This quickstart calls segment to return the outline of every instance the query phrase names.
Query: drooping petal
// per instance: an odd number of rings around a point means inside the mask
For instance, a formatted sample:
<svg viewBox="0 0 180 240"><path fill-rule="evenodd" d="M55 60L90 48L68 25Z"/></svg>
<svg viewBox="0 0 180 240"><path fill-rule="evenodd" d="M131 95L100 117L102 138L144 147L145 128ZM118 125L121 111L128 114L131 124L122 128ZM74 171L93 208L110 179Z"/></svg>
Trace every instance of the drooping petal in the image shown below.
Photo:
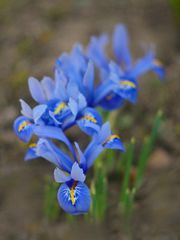
<svg viewBox="0 0 180 240"><path fill-rule="evenodd" d="M24 160L26 161L34 159L38 157L36 153L36 149L37 145L36 143L31 143L33 144L30 144L28 149L25 155Z"/></svg>
<svg viewBox="0 0 180 240"><path fill-rule="evenodd" d="M93 103L93 106L97 106L105 97L109 96L113 91L119 87L117 84L118 83L113 81L110 79L106 79L108 80L104 82L97 87L95 91Z"/></svg>
<svg viewBox="0 0 180 240"><path fill-rule="evenodd" d="M14 122L13 127L15 132L19 139L20 139L24 142L29 142L33 134L33 126L34 126L32 122L27 118L23 116L21 116L17 118Z"/></svg>
<svg viewBox="0 0 180 240"><path fill-rule="evenodd" d="M136 78L142 75L143 73L144 75L147 71L151 70L153 61L154 61L155 55L154 51L151 50L149 51L145 54L145 56L138 60L134 67L132 68L128 74L128 76L133 77L131 78Z"/></svg>
<svg viewBox="0 0 180 240"><path fill-rule="evenodd" d="M125 151L124 145L123 144L119 136L114 134L113 134L109 136L103 144L103 147L109 149L116 149L121 151Z"/></svg>
<svg viewBox="0 0 180 240"><path fill-rule="evenodd" d="M129 43L128 34L126 28L123 24L118 24L115 28L114 34L113 37L113 47L114 53L117 59L120 63L124 63L126 68L130 67L131 65L131 61L132 61L130 52L129 47Z"/></svg>
<svg viewBox="0 0 180 240"><path fill-rule="evenodd" d="M61 129L57 127L47 126L36 126L34 129L34 133L38 136L40 137L47 138L57 139L65 143L67 143L67 138Z"/></svg>
<svg viewBox="0 0 180 240"><path fill-rule="evenodd" d="M68 213L73 215L77 215L87 213L90 207L91 200L90 193L89 189L88 189L87 185L81 182L75 182L70 185L66 183L61 185L61 186L58 191L58 193L57 195L59 204L64 211Z"/></svg>
<svg viewBox="0 0 180 240"><path fill-rule="evenodd" d="M33 77L30 77L28 80L29 89L32 96L35 101L42 104L46 102L46 97L44 92L43 91L41 84L38 80Z"/></svg>
<svg viewBox="0 0 180 240"><path fill-rule="evenodd" d="M137 91L137 86L135 82L135 81L123 79L119 81L119 89L114 90L115 93L119 95L122 99L125 99L131 102L132 103L136 103L137 101L138 92Z"/></svg>
<svg viewBox="0 0 180 240"><path fill-rule="evenodd" d="M91 135L92 135L99 130L99 128L102 124L102 120L99 114L95 109L91 108L86 108L82 113L82 114L81 118L77 121L77 123L81 130L85 132L86 134Z"/></svg>
<svg viewBox="0 0 180 240"><path fill-rule="evenodd" d="M44 158L57 166L63 170L70 173L72 166L72 162L70 158L62 151L58 148L51 142L45 139L40 139L38 142L36 150L36 154L39 156Z"/></svg>
<svg viewBox="0 0 180 240"><path fill-rule="evenodd" d="M28 118L31 119L33 118L33 115L31 107L22 99L18 100L20 101L21 107L21 111L22 115L23 115Z"/></svg>
<svg viewBox="0 0 180 240"><path fill-rule="evenodd" d="M65 174L61 169L57 168L55 168L54 173L54 178L56 182L60 183L64 183L65 182L70 181L71 177L66 175Z"/></svg>
<svg viewBox="0 0 180 240"><path fill-rule="evenodd" d="M34 129L34 134L35 134L40 137L45 138L50 138L59 140L65 143L73 155L74 157L75 155L74 150L70 142L64 133L59 127L45 126L36 126Z"/></svg>
<svg viewBox="0 0 180 240"><path fill-rule="evenodd" d="M111 111L119 108L123 106L124 102L124 99L120 96L114 92L110 92L112 93L108 94L105 98L100 101L99 105L106 110L107 110Z"/></svg>
<svg viewBox="0 0 180 240"><path fill-rule="evenodd" d="M165 77L166 73L165 69L162 64L159 60L155 59L153 62L152 67L152 71L156 73L161 80L163 80Z"/></svg>
<svg viewBox="0 0 180 240"><path fill-rule="evenodd" d="M46 139L42 139L40 138L37 144L36 151L37 156L40 157L41 157L54 164L57 166L59 166L58 161L58 156L56 155Z"/></svg>
<svg viewBox="0 0 180 240"><path fill-rule="evenodd" d="M155 54L153 50L151 48L145 55L145 56L140 59L139 60L131 70L129 70L127 74L129 77L136 78L148 72L148 71L152 71L156 73L160 79L163 79L165 76L165 70L163 66L160 61L155 58Z"/></svg>
<svg viewBox="0 0 180 240"><path fill-rule="evenodd" d="M80 165L76 162L75 162L72 167L71 174L71 178L76 181L84 182L86 178L86 177L83 172L83 169L78 166Z"/></svg>

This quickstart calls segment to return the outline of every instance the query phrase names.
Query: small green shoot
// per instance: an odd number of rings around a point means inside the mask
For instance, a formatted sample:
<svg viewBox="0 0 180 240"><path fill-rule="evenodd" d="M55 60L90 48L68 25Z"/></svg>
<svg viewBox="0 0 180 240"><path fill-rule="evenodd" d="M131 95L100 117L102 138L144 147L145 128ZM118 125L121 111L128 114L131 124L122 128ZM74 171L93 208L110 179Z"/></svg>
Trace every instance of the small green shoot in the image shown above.
<svg viewBox="0 0 180 240"><path fill-rule="evenodd" d="M46 175L45 181L44 198L44 207L43 205L44 214L47 220L52 221L53 221L57 220L60 214L60 210L57 199L57 193L59 186L59 184L53 181L51 177L47 176Z"/></svg>
<svg viewBox="0 0 180 240"><path fill-rule="evenodd" d="M128 204L126 203L130 200L127 198L131 195L126 191L129 191L130 184L131 170L134 157L135 141L134 139L131 139L131 142L128 144L126 152L124 153L123 164L123 171L124 173L122 185L120 196L120 200L122 203L122 205L126 207Z"/></svg>
<svg viewBox="0 0 180 240"><path fill-rule="evenodd" d="M91 214L96 221L101 221L104 219L107 207L107 181L105 172L101 164L99 164L99 166L95 168L95 177L93 182L92 180L91 187L92 201L91 210Z"/></svg>
<svg viewBox="0 0 180 240"><path fill-rule="evenodd" d="M156 116L154 121L151 133L149 137L145 138L140 154L137 167L137 171L135 187L138 189L141 186L143 179L145 171L149 157L153 149L155 142L157 138L159 129L162 121L162 113L163 112L159 111Z"/></svg>

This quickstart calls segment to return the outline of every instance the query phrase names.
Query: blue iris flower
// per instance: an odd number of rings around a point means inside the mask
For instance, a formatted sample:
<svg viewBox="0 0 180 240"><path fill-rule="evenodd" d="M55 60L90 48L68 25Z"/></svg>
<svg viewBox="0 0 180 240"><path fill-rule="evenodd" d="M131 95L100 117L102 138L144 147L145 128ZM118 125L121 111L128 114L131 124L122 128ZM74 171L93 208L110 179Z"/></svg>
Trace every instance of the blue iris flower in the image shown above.
<svg viewBox="0 0 180 240"><path fill-rule="evenodd" d="M75 44L70 53L64 53L56 60L54 68L54 79L49 77L45 77L40 81L32 77L29 78L28 83L30 92L36 103L35 107L31 108L24 100L20 99L21 109L21 114L14 122L14 130L17 136L23 141L27 143L31 141L34 134L37 140L33 143L30 143L25 156L26 161L39 157L43 158L56 166L54 173L55 182L62 183L57 194L59 205L67 212L73 215L87 213L90 207L91 200L89 188L85 183L86 175L89 169L93 164L96 158L106 149L116 149L120 151L125 151L121 138L117 135L112 133L109 122L103 124L101 116L94 108L99 105L105 109L110 110L116 109L122 106L126 100L132 103L137 102L138 90L138 77L149 71L153 71L163 80L165 72L160 62L157 61L153 50L151 49L140 59L134 63L131 56L127 31L123 24L119 24L115 28L112 40L112 48L116 59L110 60L106 53L106 48L109 41L108 35L104 34L99 37L92 37L86 52L80 44ZM85 133L91 137L91 140L83 152L77 142L74 147L64 132L75 124ZM57 140L63 143L67 148L66 152L63 151L53 142ZM95 84L95 65L98 69L100 83Z"/></svg>
<svg viewBox="0 0 180 240"><path fill-rule="evenodd" d="M79 88L78 83L72 79L68 79L60 69L55 68L55 81L48 77L46 77L41 81L31 77L28 82L30 91L33 98L39 105L36 106L32 109L24 100L20 100L22 111L21 109L22 116L15 120L14 125L14 129L16 134L22 141L27 142L29 141L34 133L37 135L36 127L41 125L42 133L46 132L46 127L53 126L51 127L60 128L64 131L76 123L81 129L81 130L90 135L97 131L102 122L101 118L97 111L93 109L89 106L87 109L87 104L88 96L92 98L94 76L93 72L94 72L93 66L91 62L89 62L86 67L87 67L86 71L83 76L84 90L86 90L87 96L87 100L85 97L80 91ZM39 136L41 137L41 133L38 131Z"/></svg>
<svg viewBox="0 0 180 240"><path fill-rule="evenodd" d="M92 62L85 54L83 50L83 47L79 44L75 44L71 52L69 54L67 53L62 54L56 61L55 66L55 68L57 72L59 71L64 73L64 74L68 79L70 81L74 82L78 87L80 92L85 96L87 103L88 106L91 106L93 102L94 96L94 66Z"/></svg>
<svg viewBox="0 0 180 240"><path fill-rule="evenodd" d="M99 37L92 37L90 42L87 48L87 53L89 57L96 65L100 71L100 78L102 82L99 86L95 92L94 105L100 105L104 108L108 110L112 110L118 108L122 106L125 99L132 103L136 103L138 94L138 89L137 78L149 71L153 71L158 75L160 79L163 79L165 75L165 71L161 63L156 59L154 51L151 49L140 59L134 63L130 52L129 45L129 40L127 32L125 26L119 23L115 28L112 39L112 46L115 57L115 60L111 60L107 57L106 52L106 48L109 41L108 35L104 34Z"/></svg>
<svg viewBox="0 0 180 240"><path fill-rule="evenodd" d="M88 169L92 166L95 160L103 150L108 149L116 149L124 152L124 147L122 142L119 136L112 134L109 123L104 123L97 134L94 134L94 137L85 149L83 153L79 146L75 141L76 152L72 145L67 141L66 136L62 140L66 145L70 151L71 156L64 152L58 147L50 140L44 138L40 138L37 144L32 144L26 154L26 160L34 159L36 157L42 157L57 166L54 172L55 181L62 184L59 189L57 194L59 205L67 212L74 215L85 213L89 210L91 201L90 192L86 184L84 183Z"/></svg>

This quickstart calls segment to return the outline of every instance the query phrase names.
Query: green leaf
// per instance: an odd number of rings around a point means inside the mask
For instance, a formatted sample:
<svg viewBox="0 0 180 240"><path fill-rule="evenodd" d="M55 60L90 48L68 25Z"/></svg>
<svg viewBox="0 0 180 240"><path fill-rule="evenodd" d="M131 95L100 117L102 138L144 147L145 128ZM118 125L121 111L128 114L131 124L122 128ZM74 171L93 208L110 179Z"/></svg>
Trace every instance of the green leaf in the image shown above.
<svg viewBox="0 0 180 240"><path fill-rule="evenodd" d="M163 112L159 111L156 116L153 125L152 130L150 136L145 138L144 141L140 154L138 162L137 171L136 181L135 186L137 188L139 188L143 180L144 175L147 164L150 154L152 151L156 140L158 135L159 130L162 120L162 113Z"/></svg>
<svg viewBox="0 0 180 240"><path fill-rule="evenodd" d="M44 197L43 211L46 218L50 221L54 221L58 219L60 212L60 208L58 204L57 197L57 193L59 186L59 184L55 182L50 178L52 177L46 176L45 182Z"/></svg>

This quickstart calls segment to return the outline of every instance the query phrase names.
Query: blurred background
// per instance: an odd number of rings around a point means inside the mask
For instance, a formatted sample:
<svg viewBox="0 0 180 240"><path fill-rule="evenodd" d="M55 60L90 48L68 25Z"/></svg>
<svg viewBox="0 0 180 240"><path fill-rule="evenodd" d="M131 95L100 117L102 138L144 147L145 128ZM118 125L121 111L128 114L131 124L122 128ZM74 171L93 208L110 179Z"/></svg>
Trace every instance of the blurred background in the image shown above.
<svg viewBox="0 0 180 240"><path fill-rule="evenodd" d="M179 159L180 147L180 112L179 108L180 96L180 73L179 69L180 63L180 5L179 0L153 0L149 1L137 0L52 0L39 1L29 0L0 0L0 54L1 58L0 69L0 107L1 111L0 118L0 240L40 240L59 239L74 240L82 238L89 240L94 239L121 240L128 239L122 223L122 217L118 212L118 193L120 186L120 182L111 180L108 192L108 206L104 220L98 223L87 221L82 217L77 217L76 221L69 219L61 210L58 219L52 221L48 220L44 211L44 198L45 184L48 175L52 180L53 166L42 160L23 162L25 148L15 136L12 130L13 120L19 115L20 109L18 99L22 98L32 103L27 84L27 78L31 75L40 79L45 75L52 76L54 60L64 51L69 51L75 42L87 44L90 36L98 34L104 31L112 33L115 24L121 22L127 26L130 36L132 53L136 58L142 55L144 47L153 42L156 46L157 56L164 64L167 70L166 82L162 83L153 75L149 74L140 80L140 94L138 104L134 106L127 105L117 112L112 114L111 118L116 118L115 127L119 131L123 141L130 141L131 137L135 137L138 145L147 134L152 125L152 121L158 110L162 110L164 114L164 119L155 148L150 156L144 182L137 196L131 227L132 239L143 240L176 240L180 239L180 193L179 189L180 183L180 163ZM71 135L73 140L79 138L75 130Z"/></svg>

